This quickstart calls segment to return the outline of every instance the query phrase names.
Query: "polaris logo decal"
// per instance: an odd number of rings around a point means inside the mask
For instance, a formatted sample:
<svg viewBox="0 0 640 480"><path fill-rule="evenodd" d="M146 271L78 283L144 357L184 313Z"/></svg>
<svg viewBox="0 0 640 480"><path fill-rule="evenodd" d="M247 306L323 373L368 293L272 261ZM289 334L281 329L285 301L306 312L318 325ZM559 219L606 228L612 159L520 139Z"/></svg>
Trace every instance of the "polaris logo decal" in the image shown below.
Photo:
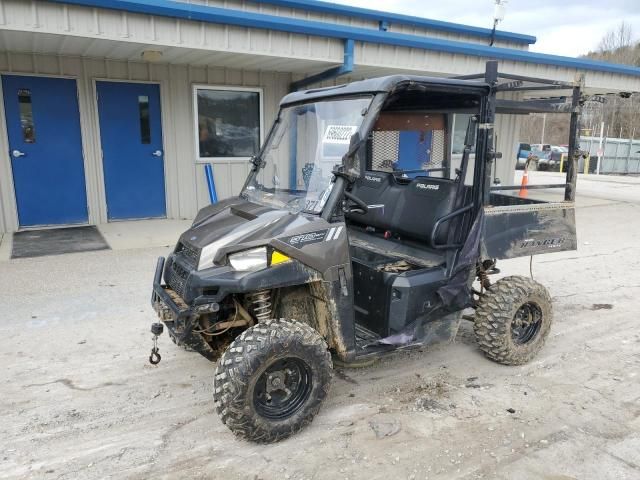
<svg viewBox="0 0 640 480"><path fill-rule="evenodd" d="M298 248L302 248L307 245L320 242L337 240L340 236L343 230L344 226L339 226L324 230L309 232L284 238L281 240L292 246Z"/></svg>
<svg viewBox="0 0 640 480"><path fill-rule="evenodd" d="M381 183L382 179L379 177L368 175L366 175L364 176L365 180L378 183Z"/></svg>
<svg viewBox="0 0 640 480"><path fill-rule="evenodd" d="M428 184L418 183L417 182L416 187L423 190L431 190L435 191L439 190L440 186L441 185L435 184Z"/></svg>

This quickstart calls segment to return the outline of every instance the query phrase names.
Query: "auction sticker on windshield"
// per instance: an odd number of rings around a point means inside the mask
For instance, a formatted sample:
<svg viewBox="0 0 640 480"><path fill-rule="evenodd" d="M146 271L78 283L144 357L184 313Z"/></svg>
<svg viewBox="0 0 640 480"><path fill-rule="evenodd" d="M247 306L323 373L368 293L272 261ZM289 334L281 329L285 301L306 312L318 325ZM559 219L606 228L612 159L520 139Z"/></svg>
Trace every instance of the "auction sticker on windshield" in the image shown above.
<svg viewBox="0 0 640 480"><path fill-rule="evenodd" d="M343 125L328 125L325 131L323 139L323 143L349 144L352 135L356 132L358 128L357 126Z"/></svg>

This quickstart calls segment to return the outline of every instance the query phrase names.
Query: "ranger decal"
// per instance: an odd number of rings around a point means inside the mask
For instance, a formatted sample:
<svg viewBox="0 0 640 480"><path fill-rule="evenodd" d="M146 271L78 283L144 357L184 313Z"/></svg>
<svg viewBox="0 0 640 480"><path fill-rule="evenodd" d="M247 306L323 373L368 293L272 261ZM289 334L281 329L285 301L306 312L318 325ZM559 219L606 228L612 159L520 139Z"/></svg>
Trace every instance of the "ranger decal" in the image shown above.
<svg viewBox="0 0 640 480"><path fill-rule="evenodd" d="M301 248L307 245L324 241L332 241L338 239L341 234L344 227L343 226L339 226L324 230L314 231L283 238L282 241L283 241L292 246L297 248Z"/></svg>

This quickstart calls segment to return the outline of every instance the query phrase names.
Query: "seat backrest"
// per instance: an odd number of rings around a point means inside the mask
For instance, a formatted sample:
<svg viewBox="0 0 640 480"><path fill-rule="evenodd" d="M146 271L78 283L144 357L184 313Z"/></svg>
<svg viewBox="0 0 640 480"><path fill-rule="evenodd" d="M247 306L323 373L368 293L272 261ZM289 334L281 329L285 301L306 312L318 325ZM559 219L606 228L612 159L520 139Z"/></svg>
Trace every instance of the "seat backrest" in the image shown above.
<svg viewBox="0 0 640 480"><path fill-rule="evenodd" d="M354 223L392 232L399 235L423 242L432 247L430 238L432 230L437 220L456 209L456 195L458 183L450 179L429 177L418 177L414 179L396 179L392 173L380 172L367 172L364 176L358 179L353 186L352 193L372 207L365 215L353 213L347 214L347 218ZM445 222L438 231L436 242L440 244L447 241L449 222Z"/></svg>

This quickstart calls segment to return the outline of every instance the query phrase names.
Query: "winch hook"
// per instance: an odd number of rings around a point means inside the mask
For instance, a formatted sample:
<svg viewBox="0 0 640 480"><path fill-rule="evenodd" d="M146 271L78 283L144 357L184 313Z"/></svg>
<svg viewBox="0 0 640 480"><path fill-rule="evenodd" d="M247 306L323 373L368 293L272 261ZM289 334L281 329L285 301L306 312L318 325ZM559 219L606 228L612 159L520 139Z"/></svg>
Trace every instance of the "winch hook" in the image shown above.
<svg viewBox="0 0 640 480"><path fill-rule="evenodd" d="M151 354L149 358L149 362L153 365L157 365L161 360L161 356L158 352L158 348L154 346L151 351Z"/></svg>
<svg viewBox="0 0 640 480"><path fill-rule="evenodd" d="M149 362L153 365L157 365L161 360L161 355L159 354L159 350L157 346L157 342L158 336L163 333L163 323L153 323L151 326L151 332L153 335L153 346L151 350L151 353L149 357Z"/></svg>

